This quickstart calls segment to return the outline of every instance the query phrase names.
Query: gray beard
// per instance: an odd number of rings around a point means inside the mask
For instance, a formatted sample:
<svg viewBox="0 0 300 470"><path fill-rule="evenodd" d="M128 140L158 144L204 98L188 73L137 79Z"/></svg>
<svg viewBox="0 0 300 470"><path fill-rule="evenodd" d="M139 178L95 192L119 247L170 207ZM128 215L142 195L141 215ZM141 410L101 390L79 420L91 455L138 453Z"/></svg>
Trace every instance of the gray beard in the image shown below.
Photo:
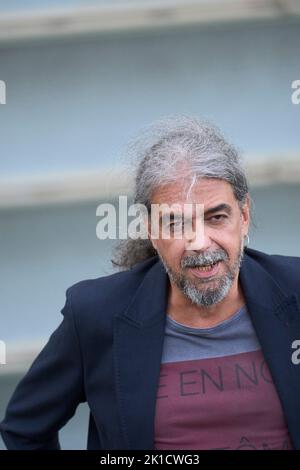
<svg viewBox="0 0 300 470"><path fill-rule="evenodd" d="M227 296L242 262L243 256L243 249L241 246L237 259L232 267L227 266L227 270L223 276L215 280L207 282L216 284L214 287L200 288L192 281L184 276L184 274L176 273L170 268L162 257L158 251L158 254L170 279L192 303L202 307L210 307L222 301ZM199 282L205 283L205 279L203 279ZM223 258L226 264L225 259L226 255ZM221 252L225 253L222 249Z"/></svg>

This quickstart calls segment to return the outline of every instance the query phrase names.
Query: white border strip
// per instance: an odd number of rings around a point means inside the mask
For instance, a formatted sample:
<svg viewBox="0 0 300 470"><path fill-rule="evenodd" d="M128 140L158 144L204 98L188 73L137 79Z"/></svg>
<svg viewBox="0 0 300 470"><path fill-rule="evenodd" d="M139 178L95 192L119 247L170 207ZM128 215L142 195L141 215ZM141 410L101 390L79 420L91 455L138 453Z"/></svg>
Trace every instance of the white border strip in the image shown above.
<svg viewBox="0 0 300 470"><path fill-rule="evenodd" d="M6 177L0 178L0 209L36 206L42 206L48 204L78 203L88 201L108 200L121 195L132 195L133 181L125 168L119 168L105 168L86 171L68 172L30 176ZM250 186L262 186L280 183L289 184L300 183L300 155L293 156L262 158L247 158L245 164Z"/></svg>
<svg viewBox="0 0 300 470"><path fill-rule="evenodd" d="M92 33L146 29L166 26L196 24L227 21L237 21L255 19L266 19L291 16L300 14L300 6L298 0L163 0L130 1L128 0L103 4L98 6L36 10L7 13L0 13L0 41L7 41L25 39L69 36Z"/></svg>
<svg viewBox="0 0 300 470"><path fill-rule="evenodd" d="M7 344L6 353L6 364L0 364L0 377L6 376L10 374L22 374L26 372L31 365L34 360L45 345L47 340L34 340L29 343L21 343L13 345Z"/></svg>

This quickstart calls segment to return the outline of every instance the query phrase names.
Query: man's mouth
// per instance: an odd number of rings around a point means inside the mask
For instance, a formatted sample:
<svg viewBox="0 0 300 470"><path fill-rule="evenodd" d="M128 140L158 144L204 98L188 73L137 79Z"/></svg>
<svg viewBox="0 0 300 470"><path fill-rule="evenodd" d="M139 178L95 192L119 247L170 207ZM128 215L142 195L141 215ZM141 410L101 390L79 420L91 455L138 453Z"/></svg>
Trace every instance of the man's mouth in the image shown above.
<svg viewBox="0 0 300 470"><path fill-rule="evenodd" d="M218 274L217 273L219 269L220 261L217 261L217 262L204 266L199 266L191 268L191 269L193 273L196 277L204 278L212 276L216 274Z"/></svg>

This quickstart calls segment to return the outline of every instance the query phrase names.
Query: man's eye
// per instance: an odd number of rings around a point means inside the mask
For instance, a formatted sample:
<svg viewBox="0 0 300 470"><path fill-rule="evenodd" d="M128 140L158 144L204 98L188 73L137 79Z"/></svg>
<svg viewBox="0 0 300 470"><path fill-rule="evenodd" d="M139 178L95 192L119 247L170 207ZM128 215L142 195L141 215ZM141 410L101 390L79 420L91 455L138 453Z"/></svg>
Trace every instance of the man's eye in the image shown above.
<svg viewBox="0 0 300 470"><path fill-rule="evenodd" d="M227 216L223 214L218 214L216 215L215 215L209 218L208 220L214 222L218 222L222 221L222 220L227 218Z"/></svg>
<svg viewBox="0 0 300 470"><path fill-rule="evenodd" d="M176 221L174 221L170 222L169 226L172 228L175 227L179 227L184 225L184 222L180 220Z"/></svg>

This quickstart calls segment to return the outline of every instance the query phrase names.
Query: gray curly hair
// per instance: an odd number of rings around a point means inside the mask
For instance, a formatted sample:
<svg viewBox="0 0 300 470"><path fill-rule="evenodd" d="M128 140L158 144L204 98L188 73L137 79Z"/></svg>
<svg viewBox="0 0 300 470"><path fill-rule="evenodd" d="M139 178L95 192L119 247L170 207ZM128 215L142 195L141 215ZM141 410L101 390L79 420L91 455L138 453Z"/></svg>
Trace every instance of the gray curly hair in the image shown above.
<svg viewBox="0 0 300 470"><path fill-rule="evenodd" d="M227 181L232 187L235 196L241 209L245 203L248 192L248 184L238 151L229 143L225 139L217 127L208 122L194 117L182 116L171 116L155 122L143 131L128 147L129 151L133 158L135 172L134 203L145 205L150 215L151 201L154 190L163 185L183 179L190 183L189 191L199 178L217 178ZM133 239L129 238L119 242L114 250L112 264L120 269L129 269L139 262L143 261L157 254L149 239Z"/></svg>

